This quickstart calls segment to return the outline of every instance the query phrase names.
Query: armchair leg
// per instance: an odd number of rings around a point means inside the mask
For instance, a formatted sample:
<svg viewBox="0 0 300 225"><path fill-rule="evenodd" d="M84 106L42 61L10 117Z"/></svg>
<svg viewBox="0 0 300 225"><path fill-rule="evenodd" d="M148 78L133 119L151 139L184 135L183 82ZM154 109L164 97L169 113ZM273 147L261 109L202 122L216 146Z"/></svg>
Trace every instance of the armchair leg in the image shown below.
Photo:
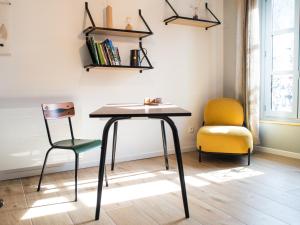
<svg viewBox="0 0 300 225"><path fill-rule="evenodd" d="M249 148L248 150L248 167L250 164L251 154L251 150Z"/></svg>
<svg viewBox="0 0 300 225"><path fill-rule="evenodd" d="M47 152L45 157L41 173L38 185L38 186L37 190L39 193L41 184L43 177L45 168L47 161L48 156L50 152L53 148L51 147Z"/></svg>
<svg viewBox="0 0 300 225"><path fill-rule="evenodd" d="M199 148L199 162L202 162L201 147L201 145Z"/></svg>

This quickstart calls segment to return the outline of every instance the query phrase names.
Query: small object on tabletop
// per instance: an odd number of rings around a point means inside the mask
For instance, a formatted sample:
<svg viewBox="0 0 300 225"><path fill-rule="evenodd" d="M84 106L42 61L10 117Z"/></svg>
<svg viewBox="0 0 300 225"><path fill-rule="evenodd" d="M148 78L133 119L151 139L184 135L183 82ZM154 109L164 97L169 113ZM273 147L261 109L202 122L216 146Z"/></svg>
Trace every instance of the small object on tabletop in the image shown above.
<svg viewBox="0 0 300 225"><path fill-rule="evenodd" d="M160 98L145 98L144 101L144 105L158 105L162 103L162 99Z"/></svg>
<svg viewBox="0 0 300 225"><path fill-rule="evenodd" d="M0 207L1 209L4 205L4 200L2 199L0 199Z"/></svg>
<svg viewBox="0 0 300 225"><path fill-rule="evenodd" d="M125 28L127 30L133 30L133 28L131 24L131 17L127 17L126 20L127 20L127 24Z"/></svg>
<svg viewBox="0 0 300 225"><path fill-rule="evenodd" d="M113 28L113 21L112 10L112 6L108 5L106 8L106 27L109 28Z"/></svg>

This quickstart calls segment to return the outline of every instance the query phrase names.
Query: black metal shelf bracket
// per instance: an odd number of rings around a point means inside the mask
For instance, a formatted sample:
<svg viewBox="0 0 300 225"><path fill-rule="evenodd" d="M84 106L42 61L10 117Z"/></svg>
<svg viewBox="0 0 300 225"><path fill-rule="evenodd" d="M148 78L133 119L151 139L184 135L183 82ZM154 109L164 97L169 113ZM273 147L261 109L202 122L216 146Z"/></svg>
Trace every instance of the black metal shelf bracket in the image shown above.
<svg viewBox="0 0 300 225"><path fill-rule="evenodd" d="M216 17L214 13L209 9L208 4L206 1L205 6L205 7L209 12L215 19L217 22L218 23L205 28L207 30L210 28L221 24L220 20Z"/></svg>
<svg viewBox="0 0 300 225"><path fill-rule="evenodd" d="M93 27L96 27L93 19L88 6L88 2L85 2L85 9L87 13L91 23ZM88 35L88 34L89 33L85 34Z"/></svg>
<svg viewBox="0 0 300 225"><path fill-rule="evenodd" d="M139 15L147 29L148 29L149 32L150 33L142 37L140 37L140 40L142 40L142 39L151 35L153 35L153 33L148 24L144 18L142 14L142 12L140 8L139 11Z"/></svg>

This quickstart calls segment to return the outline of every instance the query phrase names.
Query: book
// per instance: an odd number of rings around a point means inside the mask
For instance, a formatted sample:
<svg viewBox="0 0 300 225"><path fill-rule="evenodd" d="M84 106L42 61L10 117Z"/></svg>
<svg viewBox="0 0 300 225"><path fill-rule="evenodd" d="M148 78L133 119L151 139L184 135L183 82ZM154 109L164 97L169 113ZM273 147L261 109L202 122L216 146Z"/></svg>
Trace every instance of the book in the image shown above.
<svg viewBox="0 0 300 225"><path fill-rule="evenodd" d="M105 47L108 58L110 62L110 65L116 65L113 54L110 44L108 39L107 39L103 42Z"/></svg>
<svg viewBox="0 0 300 225"><path fill-rule="evenodd" d="M101 51L101 47L100 43L95 43L96 45L98 55L99 59L101 65L106 65L105 62L103 53Z"/></svg>
<svg viewBox="0 0 300 225"><path fill-rule="evenodd" d="M99 65L100 65L100 64L98 56L96 47L95 42L93 37L91 37L90 40L92 46L92 50L94 55L96 64Z"/></svg>
<svg viewBox="0 0 300 225"><path fill-rule="evenodd" d="M108 44L110 48L111 52L115 65L120 65L119 62L117 55L116 50L111 40L109 38L108 40Z"/></svg>
<svg viewBox="0 0 300 225"><path fill-rule="evenodd" d="M90 38L88 36L86 39L86 44L88 48L90 55L90 56L92 60L93 64L97 64L97 58L95 54L93 46Z"/></svg>
<svg viewBox="0 0 300 225"><path fill-rule="evenodd" d="M109 59L107 55L105 47L103 43L100 43L102 52L103 52L104 60L105 58L105 63L106 65L110 65Z"/></svg>

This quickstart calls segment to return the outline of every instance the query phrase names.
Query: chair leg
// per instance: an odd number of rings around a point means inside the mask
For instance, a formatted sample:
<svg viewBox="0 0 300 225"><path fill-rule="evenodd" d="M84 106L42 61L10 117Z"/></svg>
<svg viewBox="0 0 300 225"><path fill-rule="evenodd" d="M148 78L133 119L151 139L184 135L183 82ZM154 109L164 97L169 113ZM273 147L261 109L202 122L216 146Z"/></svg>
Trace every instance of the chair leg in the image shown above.
<svg viewBox="0 0 300 225"><path fill-rule="evenodd" d="M199 160L198 158L199 162L202 162L201 147L200 145L199 150Z"/></svg>
<svg viewBox="0 0 300 225"><path fill-rule="evenodd" d="M104 168L105 177L106 187L108 187L108 183L107 172L106 165Z"/></svg>
<svg viewBox="0 0 300 225"><path fill-rule="evenodd" d="M251 150L249 148L248 150L248 167L250 164L251 154Z"/></svg>
<svg viewBox="0 0 300 225"><path fill-rule="evenodd" d="M162 138L163 143L164 155L166 170L169 170L168 153L167 150L167 143L166 138L165 127L164 122L165 121L161 120L161 124Z"/></svg>
<svg viewBox="0 0 300 225"><path fill-rule="evenodd" d="M48 156L50 152L53 148L51 147L47 152L45 157L44 160L44 161L41 173L39 180L37 191L39 192L40 190L41 183L43 178L45 167L47 162Z"/></svg>
<svg viewBox="0 0 300 225"><path fill-rule="evenodd" d="M115 122L114 124L113 139L112 154L111 170L112 171L114 170L115 160L116 147L117 141L117 134L118 126L118 122Z"/></svg>
<svg viewBox="0 0 300 225"><path fill-rule="evenodd" d="M79 158L79 154L74 151L75 155L75 202L77 201L78 189L77 185L78 181L78 170Z"/></svg>

